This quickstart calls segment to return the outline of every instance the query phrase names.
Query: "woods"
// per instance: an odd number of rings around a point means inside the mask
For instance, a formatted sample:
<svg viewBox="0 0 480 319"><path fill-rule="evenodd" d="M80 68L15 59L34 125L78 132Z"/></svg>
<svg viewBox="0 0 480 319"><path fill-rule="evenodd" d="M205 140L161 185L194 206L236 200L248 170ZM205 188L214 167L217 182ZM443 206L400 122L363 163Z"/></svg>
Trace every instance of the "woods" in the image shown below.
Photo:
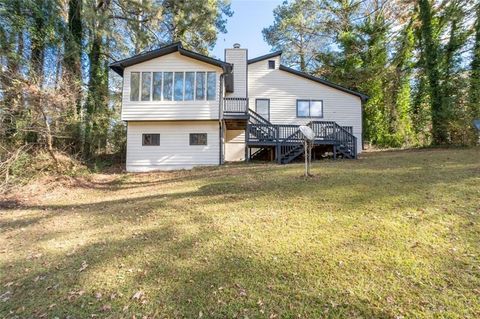
<svg viewBox="0 0 480 319"><path fill-rule="evenodd" d="M114 61L176 41L182 41L186 48L206 54L215 44L219 32L225 33L226 19L233 14L228 3L222 0L203 2L192 1L182 2L167 0L162 1L110 0L5 0L0 5L0 60L2 66L0 76L0 163L25 143L32 146L31 150L45 149L55 162L55 152L62 152L86 162L92 161L106 154L122 155L125 148L125 126L119 119L121 79L109 71L109 64Z"/></svg>
<svg viewBox="0 0 480 319"><path fill-rule="evenodd" d="M298 0L284 3L274 10L275 22L263 30L264 39L276 50L284 50L285 63L291 66L338 83L369 95L370 99L364 106L364 138L371 144L384 147L399 147L452 144L459 145L474 144L477 139L471 121L479 116L479 44L480 6L478 2L467 0L437 1L425 0L412 1L359 0Z"/></svg>
<svg viewBox="0 0 480 319"><path fill-rule="evenodd" d="M106 154L121 156L125 151L125 126L119 118L121 79L109 70L108 63L176 41L182 41L185 48L207 55L216 43L218 34L227 32L226 21L233 13L227 0L197 1L145 0L6 0L0 4L0 161L4 161L17 150L26 145L28 150L45 150L56 163L56 152L61 152L86 162L92 162ZM480 117L480 5L472 0L433 1L429 0L394 1L378 0L296 0L282 3L274 11L274 23L263 30L263 36L273 50L282 50L284 64L367 94L370 98L364 105L364 138L370 144L382 147L403 147L452 144L467 145L476 143L477 137L471 121Z"/></svg>

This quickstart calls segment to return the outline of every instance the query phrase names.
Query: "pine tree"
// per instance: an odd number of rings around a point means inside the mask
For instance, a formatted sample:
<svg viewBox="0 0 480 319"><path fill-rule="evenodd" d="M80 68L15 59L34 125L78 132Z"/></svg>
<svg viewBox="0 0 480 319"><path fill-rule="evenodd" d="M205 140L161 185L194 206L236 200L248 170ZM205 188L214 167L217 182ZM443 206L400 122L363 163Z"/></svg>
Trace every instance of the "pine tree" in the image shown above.
<svg viewBox="0 0 480 319"><path fill-rule="evenodd" d="M364 138L372 143L384 146L389 146L391 142L388 129L388 118L390 114L385 102L386 98L385 89L386 85L387 55L387 42L386 44L387 31L385 18L380 7L381 3L377 2L373 14L366 18L365 22L361 28L362 33L366 40L364 57L362 58L363 70L363 80L359 87L361 91L366 93L370 97L364 106Z"/></svg>
<svg viewBox="0 0 480 319"><path fill-rule="evenodd" d="M312 70L315 66L315 62L314 58L319 49L323 45L322 37L319 33L320 23L320 6L317 0L297 0L290 3L284 3L276 8L273 13L275 19L274 24L262 30L265 41L275 50L280 50L284 52L282 56L283 62L292 67L303 71Z"/></svg>

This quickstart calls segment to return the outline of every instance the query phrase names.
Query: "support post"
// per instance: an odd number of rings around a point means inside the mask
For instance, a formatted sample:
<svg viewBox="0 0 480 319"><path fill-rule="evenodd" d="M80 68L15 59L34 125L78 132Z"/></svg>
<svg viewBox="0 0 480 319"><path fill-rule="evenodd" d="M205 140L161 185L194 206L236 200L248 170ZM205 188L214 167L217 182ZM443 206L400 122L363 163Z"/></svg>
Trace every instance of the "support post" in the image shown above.
<svg viewBox="0 0 480 319"><path fill-rule="evenodd" d="M249 124L247 123L245 130L245 162L249 162L250 158L249 157L248 144L249 128Z"/></svg>
<svg viewBox="0 0 480 319"><path fill-rule="evenodd" d="M334 160L336 160L337 155L337 151L335 143L333 146L333 152Z"/></svg>

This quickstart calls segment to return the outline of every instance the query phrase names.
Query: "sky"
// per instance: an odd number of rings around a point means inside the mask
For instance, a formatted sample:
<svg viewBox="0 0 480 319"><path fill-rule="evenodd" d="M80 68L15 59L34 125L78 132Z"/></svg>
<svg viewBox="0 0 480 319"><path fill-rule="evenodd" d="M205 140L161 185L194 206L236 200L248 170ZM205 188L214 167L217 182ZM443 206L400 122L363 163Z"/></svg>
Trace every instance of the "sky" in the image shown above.
<svg viewBox="0 0 480 319"><path fill-rule="evenodd" d="M216 57L222 59L224 58L224 49L233 47L233 43L239 43L242 48L247 48L249 59L271 52L271 49L263 39L262 29L273 24L273 9L283 2L280 0L231 0L231 8L234 12L233 16L228 18L226 27L227 33L218 35L218 39L216 45L211 53Z"/></svg>

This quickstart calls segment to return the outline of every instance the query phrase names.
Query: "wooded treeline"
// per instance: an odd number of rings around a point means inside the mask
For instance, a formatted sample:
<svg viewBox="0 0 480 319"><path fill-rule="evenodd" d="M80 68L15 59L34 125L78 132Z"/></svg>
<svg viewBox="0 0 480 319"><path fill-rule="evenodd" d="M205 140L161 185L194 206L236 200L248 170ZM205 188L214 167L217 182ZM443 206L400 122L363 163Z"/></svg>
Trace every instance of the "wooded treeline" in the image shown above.
<svg viewBox="0 0 480 319"><path fill-rule="evenodd" d="M224 33L227 19L233 14L227 0L189 1L160 0L3 0L0 5L0 161L9 153L27 144L45 148L55 158L54 151L60 150L88 161L106 153L123 153L126 139L125 126L119 119L121 79L107 69L110 62L175 41L181 41L188 48L206 55L213 47L219 33ZM283 49L283 63L370 95L364 106L364 132L366 141L379 146L403 146L441 144L473 144L476 140L471 120L480 117L480 4L472 0L389 0L297 0L284 3L274 11L275 20L273 25L264 29L264 37L273 49Z"/></svg>
<svg viewBox="0 0 480 319"><path fill-rule="evenodd" d="M283 50L284 63L366 94L370 97L364 108L364 137L366 141L376 145L394 147L405 146L455 144L463 145L476 143L477 139L472 120L480 118L480 2L471 0L297 0L283 3L274 10L275 22L263 30L264 39L276 50Z"/></svg>
<svg viewBox="0 0 480 319"><path fill-rule="evenodd" d="M4 0L0 4L0 146L0 159L26 143L47 149L55 160L55 151L59 150L88 161L106 153L122 153L125 146L126 133L124 124L119 119L121 78L109 71L108 63L176 41L182 41L185 47L204 54L214 47L219 31L225 33L226 20L232 13L229 4L223 0L195 1L154 0Z"/></svg>

